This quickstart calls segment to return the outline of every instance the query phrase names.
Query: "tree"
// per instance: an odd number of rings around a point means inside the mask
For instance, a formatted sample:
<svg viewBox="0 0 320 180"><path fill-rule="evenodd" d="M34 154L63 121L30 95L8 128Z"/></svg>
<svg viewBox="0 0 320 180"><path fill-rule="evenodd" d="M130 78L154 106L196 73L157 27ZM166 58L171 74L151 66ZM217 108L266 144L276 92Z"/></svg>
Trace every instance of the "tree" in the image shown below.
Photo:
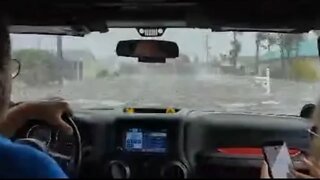
<svg viewBox="0 0 320 180"><path fill-rule="evenodd" d="M190 56L188 56L185 54L180 53L178 58L175 60L176 62L185 63L190 63L191 61L189 57Z"/></svg>
<svg viewBox="0 0 320 180"><path fill-rule="evenodd" d="M86 50L82 50L81 49L77 50L64 50L63 53L63 59L67 60L78 61L84 61L82 62L89 61L93 61L95 60L95 56L93 55L91 51Z"/></svg>
<svg viewBox="0 0 320 180"><path fill-rule="evenodd" d="M220 61L224 63L227 62L228 59L226 54L222 53L220 53L219 56L220 57Z"/></svg>
<svg viewBox="0 0 320 180"><path fill-rule="evenodd" d="M277 44L277 37L274 35L270 33L266 33L258 32L256 35L256 47L255 64L255 72L257 75L259 68L259 63L260 49L261 47L270 51L271 47Z"/></svg>
<svg viewBox="0 0 320 180"><path fill-rule="evenodd" d="M97 79L102 78L104 78L108 76L109 74L108 70L104 69L100 71L96 74L96 77Z"/></svg>
<svg viewBox="0 0 320 180"><path fill-rule="evenodd" d="M296 58L299 54L299 50L300 42L303 41L304 37L303 34L278 34L277 37L277 43L280 49L281 57L281 66L283 73L284 71L284 76L288 76L289 75L287 66L292 64L292 62L290 59L295 56ZM293 57L293 52L295 52L295 54Z"/></svg>
<svg viewBox="0 0 320 180"><path fill-rule="evenodd" d="M21 62L22 67L20 76L17 77L17 80L19 80L31 86L37 85L44 84L57 80L57 79L59 72L56 67L56 63L57 57L53 54L48 51L44 50L32 49L24 49L22 50L14 51L12 55Z"/></svg>
<svg viewBox="0 0 320 180"><path fill-rule="evenodd" d="M238 35L242 35L242 32L233 32L233 40L231 42L231 46L232 48L229 53L230 55L230 62L235 68L237 65L237 61L239 54L241 50L241 44L238 40L238 38L237 40Z"/></svg>
<svg viewBox="0 0 320 180"><path fill-rule="evenodd" d="M271 48L271 47L277 44L277 37L273 34L267 33L269 34L266 34L267 49L269 52Z"/></svg>
<svg viewBox="0 0 320 180"><path fill-rule="evenodd" d="M282 36L280 36L280 38L281 44L280 42L281 47L279 48L283 48L285 50L286 54L286 58L288 58L292 57L293 50L294 51L296 51L296 54L294 55L298 56L299 52L299 43L303 40L303 36L302 35L288 34L282 34Z"/></svg>
<svg viewBox="0 0 320 180"><path fill-rule="evenodd" d="M280 33L276 34L266 33L257 33L256 36L256 54L255 67L256 73L258 72L259 60L260 47L261 47L270 51L271 47L275 45L279 46L280 52L281 67L283 74L284 77L288 75L288 67L287 69L288 64L292 65L290 59L293 57L299 57L300 43L304 38L303 34L288 34Z"/></svg>

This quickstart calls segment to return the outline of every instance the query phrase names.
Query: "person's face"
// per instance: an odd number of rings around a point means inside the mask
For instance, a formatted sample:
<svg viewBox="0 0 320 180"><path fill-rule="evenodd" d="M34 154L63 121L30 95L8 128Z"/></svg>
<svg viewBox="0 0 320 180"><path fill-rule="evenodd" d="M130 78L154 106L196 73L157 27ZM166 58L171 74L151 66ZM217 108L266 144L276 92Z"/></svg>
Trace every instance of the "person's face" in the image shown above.
<svg viewBox="0 0 320 180"><path fill-rule="evenodd" d="M316 126L320 123L318 123L319 119L319 114L320 116L319 111L318 105L314 110L311 116L313 122Z"/></svg>
<svg viewBox="0 0 320 180"><path fill-rule="evenodd" d="M315 159L320 160L320 138L315 138L312 140L311 147L311 154ZM315 127L316 125L316 129L318 129L319 129L320 125L320 113L319 104L318 104L315 109L313 113L312 119L314 124ZM319 131L317 130L317 132L315 133L319 134Z"/></svg>
<svg viewBox="0 0 320 180"><path fill-rule="evenodd" d="M151 42L145 41L143 41L138 43L136 48L134 52L134 55L140 57L165 57L165 53L161 51L157 45L157 44Z"/></svg>
<svg viewBox="0 0 320 180"><path fill-rule="evenodd" d="M11 58L10 55L10 41L9 34L7 30L7 27L1 23L0 26L0 120L4 120L9 106L10 101L11 87L11 80L10 67L10 63L9 63Z"/></svg>

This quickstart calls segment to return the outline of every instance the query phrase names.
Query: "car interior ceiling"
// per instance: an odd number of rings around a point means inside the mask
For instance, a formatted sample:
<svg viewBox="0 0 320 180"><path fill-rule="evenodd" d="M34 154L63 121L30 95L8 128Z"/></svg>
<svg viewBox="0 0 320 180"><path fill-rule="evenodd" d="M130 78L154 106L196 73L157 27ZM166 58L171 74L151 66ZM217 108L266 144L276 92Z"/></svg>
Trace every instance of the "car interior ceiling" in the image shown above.
<svg viewBox="0 0 320 180"><path fill-rule="evenodd" d="M68 123L73 123L78 130L77 137L72 138L62 137L66 141L82 140L77 147L77 153L81 152L81 157L76 162L81 164L71 174L78 177L141 178L186 178L199 177L204 178L227 177L259 177L261 164L263 157L260 148L264 141L281 138L286 141L290 149L298 149L301 154L307 152L310 146L310 136L306 130L311 128L310 124L297 117L286 116L246 114L232 115L227 113L203 112L185 109L174 109L172 114L168 115L165 108L154 109L150 108L138 108L134 113L130 113L124 109L120 110L90 111L74 110L74 118ZM78 2L70 1L53 1L45 2L33 0L23 1L11 0L6 2L0 9L3 14L9 18L11 32L21 34L46 34L76 36L83 36L91 32L108 32L108 28L157 28L161 27L168 28L209 28L213 31L256 31L298 33L320 28L318 21L320 17L320 12L314 0L267 0L263 1L251 0L213 0L209 1L183 0L152 0L148 1L138 0L95 0ZM123 140L126 133L140 130L147 132L156 132L165 135L167 145L165 151L157 152L132 152L125 149ZM23 127L15 137L19 138L26 137L38 122L34 121ZM240 154L227 148L254 149L254 153ZM256 118L263 119L260 124L252 122ZM224 124L219 120L224 120L228 122ZM294 156L294 161L300 157Z"/></svg>
<svg viewBox="0 0 320 180"><path fill-rule="evenodd" d="M10 17L10 24L22 26L54 26L58 27L65 26L74 31L73 35L82 35L91 31L95 31L106 32L108 28L117 27L130 27L134 26L147 27L179 27L202 28L210 28L215 31L222 31L235 29L246 31L250 30L273 31L296 32L306 32L319 26L317 22L320 13L315 5L316 1L287 0L275 1L277 0L261 1L247 0L243 1L231 0L200 1L190 0L175 0L129 1L125 0L121 1L110 0L102 1L86 1L82 2L66 1L61 2L59 1L41 2L36 0L32 0L24 2L12 0L5 3L1 8L1 12ZM26 7L27 5L31 9L37 9L37 11L29 11ZM26 33L31 30L25 27ZM22 31L20 27L18 31Z"/></svg>

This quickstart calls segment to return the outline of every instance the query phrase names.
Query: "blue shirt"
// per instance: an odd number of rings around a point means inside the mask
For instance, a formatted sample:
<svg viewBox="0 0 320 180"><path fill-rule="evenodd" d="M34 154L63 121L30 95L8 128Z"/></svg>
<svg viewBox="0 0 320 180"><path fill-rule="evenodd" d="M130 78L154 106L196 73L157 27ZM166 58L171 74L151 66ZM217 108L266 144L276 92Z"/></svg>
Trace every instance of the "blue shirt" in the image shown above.
<svg viewBox="0 0 320 180"><path fill-rule="evenodd" d="M55 161L46 154L27 145L20 144L14 143L10 140L0 135L0 178L67 178L66 174L63 171Z"/></svg>

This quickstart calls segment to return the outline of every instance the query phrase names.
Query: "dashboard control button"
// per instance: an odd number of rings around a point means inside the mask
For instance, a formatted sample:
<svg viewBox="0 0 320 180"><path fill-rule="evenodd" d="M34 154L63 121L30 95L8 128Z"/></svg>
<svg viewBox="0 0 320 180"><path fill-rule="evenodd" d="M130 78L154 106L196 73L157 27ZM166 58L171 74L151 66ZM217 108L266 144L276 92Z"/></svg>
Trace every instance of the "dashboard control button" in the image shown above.
<svg viewBox="0 0 320 180"><path fill-rule="evenodd" d="M117 151L122 152L123 150L124 149L120 146L119 145L116 149Z"/></svg>

